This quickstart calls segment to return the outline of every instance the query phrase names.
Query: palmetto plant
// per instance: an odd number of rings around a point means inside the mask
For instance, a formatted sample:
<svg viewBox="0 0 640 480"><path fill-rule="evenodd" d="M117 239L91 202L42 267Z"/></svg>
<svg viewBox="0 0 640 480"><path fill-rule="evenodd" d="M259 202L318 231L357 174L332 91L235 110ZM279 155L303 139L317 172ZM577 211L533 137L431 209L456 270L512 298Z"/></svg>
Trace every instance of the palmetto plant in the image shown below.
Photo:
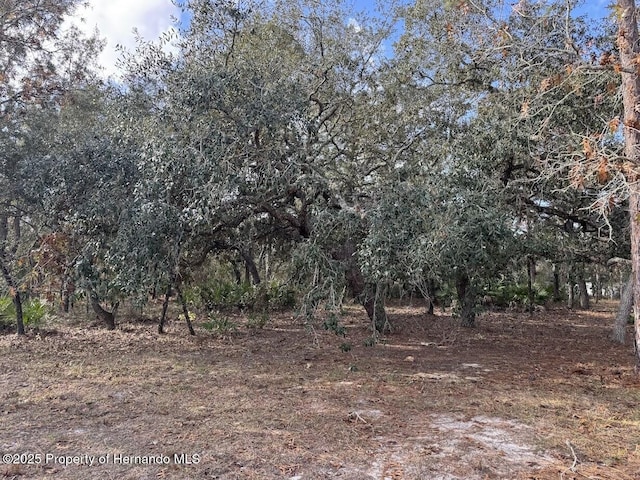
<svg viewBox="0 0 640 480"><path fill-rule="evenodd" d="M23 304L23 316L25 326L36 327L42 324L43 322L50 313L50 309L47 305L36 298L33 298ZM15 318L15 306L11 297L7 295L0 297L0 323L5 324L12 324Z"/></svg>

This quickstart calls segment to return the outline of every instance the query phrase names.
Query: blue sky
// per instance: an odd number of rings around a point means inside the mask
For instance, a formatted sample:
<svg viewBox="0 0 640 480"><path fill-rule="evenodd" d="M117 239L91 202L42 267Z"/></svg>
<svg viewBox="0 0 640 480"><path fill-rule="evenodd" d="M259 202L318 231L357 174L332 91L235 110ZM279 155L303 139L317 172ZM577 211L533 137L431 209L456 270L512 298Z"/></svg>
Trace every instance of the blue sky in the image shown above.
<svg viewBox="0 0 640 480"><path fill-rule="evenodd" d="M607 7L611 2L611 0L587 0L576 10L581 14L585 14L595 19L599 19L606 18L611 12Z"/></svg>
<svg viewBox="0 0 640 480"><path fill-rule="evenodd" d="M172 28L172 16L179 17L181 13L170 0L88 0L86 7L81 8L69 22L78 26L87 33L92 33L97 27L101 37L107 41L107 45L100 58L106 76L119 74L115 64L119 56L116 46L121 45L130 49L135 48L135 37L133 33L134 27L145 40L155 40L164 32ZM612 0L585 0L577 11L598 20L602 19L608 16L611 12L606 8ZM357 9L364 10L373 9L374 1L360 0L353 0ZM518 1L512 0L514 4Z"/></svg>

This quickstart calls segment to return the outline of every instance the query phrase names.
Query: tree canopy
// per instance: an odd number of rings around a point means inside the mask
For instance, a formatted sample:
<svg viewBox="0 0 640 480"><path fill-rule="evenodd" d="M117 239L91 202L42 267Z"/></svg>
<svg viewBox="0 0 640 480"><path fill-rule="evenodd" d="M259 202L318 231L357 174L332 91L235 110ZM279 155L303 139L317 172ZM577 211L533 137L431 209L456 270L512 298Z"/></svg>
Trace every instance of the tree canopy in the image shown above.
<svg viewBox="0 0 640 480"><path fill-rule="evenodd" d="M478 298L514 269L540 261L561 266L569 279L616 256L629 256L629 225L633 246L635 217L625 217L635 182L628 93L638 80L633 51L634 2L621 1L610 17L599 22L576 15L574 1L446 1L382 2L378 12L356 12L344 2L188 0L180 4L189 21L161 39L140 42L137 51L124 54L122 82L104 83L93 66L101 41L59 30L64 16L72 14L77 1L3 2L0 18L0 112L2 152L0 175L0 265L5 283L19 311L20 295L36 294L35 283L51 282L67 296L84 294L111 329L118 302L129 297L145 302L151 290L188 287L209 262L244 264L251 282L258 285L265 277L256 264L255 252L271 252L289 266L283 279L299 288L310 316L320 306L335 314L348 293L365 307L376 334L386 331L394 322L385 315L385 298L397 283L434 301L437 289L456 292L462 324L473 327ZM18 313L18 332L25 332Z"/></svg>

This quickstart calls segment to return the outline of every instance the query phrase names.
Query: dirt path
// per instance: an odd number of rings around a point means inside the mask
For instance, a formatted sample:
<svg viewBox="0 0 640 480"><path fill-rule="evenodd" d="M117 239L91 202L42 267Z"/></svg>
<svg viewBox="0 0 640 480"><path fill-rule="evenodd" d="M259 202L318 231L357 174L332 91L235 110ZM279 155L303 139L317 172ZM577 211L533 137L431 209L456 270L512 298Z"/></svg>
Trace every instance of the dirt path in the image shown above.
<svg viewBox="0 0 640 480"><path fill-rule="evenodd" d="M229 318L236 329L221 337L199 328L197 338L189 338L183 325L171 324L167 335L157 336L153 323L123 323L115 333L60 323L22 340L12 335L0 336L0 453L13 455L16 465L0 465L0 478L125 479L316 479L331 478L354 479L640 479L640 384L632 372L632 348L614 345L607 339L614 304L601 304L595 312L552 310L534 315L492 312L482 316L475 330L460 329L449 316L428 317L420 307L401 306L391 310L397 330L380 345L367 347L368 330L363 315L355 307L346 311L347 337L306 328L289 314L275 314L263 329L249 329L243 316Z"/></svg>

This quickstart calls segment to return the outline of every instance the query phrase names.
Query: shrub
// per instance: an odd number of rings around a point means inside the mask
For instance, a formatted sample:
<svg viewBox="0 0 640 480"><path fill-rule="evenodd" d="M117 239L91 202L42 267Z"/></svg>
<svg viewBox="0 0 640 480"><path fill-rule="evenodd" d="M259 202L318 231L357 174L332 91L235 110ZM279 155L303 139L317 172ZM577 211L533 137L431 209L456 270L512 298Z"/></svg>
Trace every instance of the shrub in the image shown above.
<svg viewBox="0 0 640 480"><path fill-rule="evenodd" d="M529 304L529 297L528 286L525 284L502 284L484 293L490 296L494 305L500 307L507 307L514 303L520 306L525 306ZM534 303L541 305L546 303L553 296L553 290L552 286L547 286L536 283L532 286L534 294Z"/></svg>
<svg viewBox="0 0 640 480"><path fill-rule="evenodd" d="M268 286L267 295L269 306L271 308L280 308L284 309L295 308L297 301L297 292L292 288L285 284L281 284L276 282L270 282Z"/></svg>
<svg viewBox="0 0 640 480"><path fill-rule="evenodd" d="M269 321L269 316L266 312L262 312L258 314L253 314L249 315L247 323L247 327L251 329L263 329Z"/></svg>
<svg viewBox="0 0 640 480"><path fill-rule="evenodd" d="M15 319L15 308L12 299L8 296L2 296L0 299L0 324L5 327L9 327L14 323Z"/></svg>
<svg viewBox="0 0 640 480"><path fill-rule="evenodd" d="M323 324L324 329L333 332L337 335L345 337L346 335L346 329L339 321L338 316L334 313L330 313L328 317Z"/></svg>
<svg viewBox="0 0 640 480"><path fill-rule="evenodd" d="M199 294L200 306L210 311L222 308L246 308L252 306L255 300L254 288L249 283L244 283L238 284L227 280L222 282L215 282L208 283L199 287Z"/></svg>
<svg viewBox="0 0 640 480"><path fill-rule="evenodd" d="M51 310L49 306L42 302L37 298L28 301L23 307L24 322L26 326L36 327L41 325L46 318L51 312Z"/></svg>
<svg viewBox="0 0 640 480"><path fill-rule="evenodd" d="M23 303L23 319L25 326L32 327L40 327L51 311L49 306L42 302L38 298L34 298ZM15 322L16 312L13 300L10 296L2 296L0 299L0 323L5 326L11 326Z"/></svg>
<svg viewBox="0 0 640 480"><path fill-rule="evenodd" d="M223 336L228 335L236 331L237 327L236 323L230 320L226 317L209 314L208 321L202 324L202 327L207 330L218 334Z"/></svg>
<svg viewBox="0 0 640 480"><path fill-rule="evenodd" d="M275 282L263 283L256 286L246 283L238 283L230 281L222 281L212 280L203 284L189 288L185 293L185 299L196 307L210 311L235 308L264 310L271 309L284 309L296 307L296 291L286 285Z"/></svg>

